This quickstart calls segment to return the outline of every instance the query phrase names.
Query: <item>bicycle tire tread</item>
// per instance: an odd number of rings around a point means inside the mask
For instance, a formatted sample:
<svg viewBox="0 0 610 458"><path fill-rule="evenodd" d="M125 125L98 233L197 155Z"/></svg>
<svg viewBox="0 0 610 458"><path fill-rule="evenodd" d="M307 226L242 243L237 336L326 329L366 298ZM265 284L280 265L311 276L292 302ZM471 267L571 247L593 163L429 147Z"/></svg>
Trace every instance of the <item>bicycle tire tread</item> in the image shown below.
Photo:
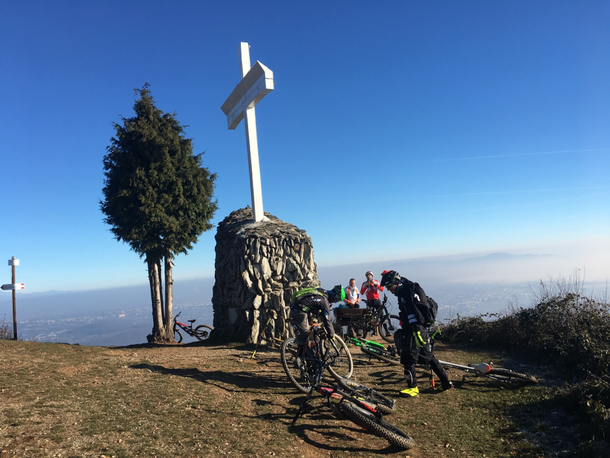
<svg viewBox="0 0 610 458"><path fill-rule="evenodd" d="M392 444L406 450L412 448L414 444L414 440L407 434L398 428L382 419L377 418L376 416L353 404L348 402L344 402L339 405L340 412L348 419L372 434L385 439Z"/></svg>
<svg viewBox="0 0 610 458"><path fill-rule="evenodd" d="M491 368L488 374L494 376L498 376L506 379L506 381L515 383L534 384L538 384L538 379L535 377L508 369L502 368Z"/></svg>
<svg viewBox="0 0 610 458"><path fill-rule="evenodd" d="M293 385L300 391L304 393L309 393L313 387L310 385L306 386L296 379L296 378L293 374L289 364L292 364L292 361L288 362L286 354L288 350L287 349L290 345L295 343L293 338L288 338L283 342L281 350L281 358L282 365L286 374Z"/></svg>
<svg viewBox="0 0 610 458"><path fill-rule="evenodd" d="M383 318L378 325L378 332L382 339L390 343L395 343L394 334L388 334L384 329L383 325L389 320L391 324L393 319L400 323L400 317L397 315L389 315L389 314ZM395 328L394 332L397 330Z"/></svg>
<svg viewBox="0 0 610 458"><path fill-rule="evenodd" d="M347 358L348 370L346 374L337 373L335 369L330 365L326 366L328 370L334 378L340 377L344 377L349 378L353 373L354 366L353 363L353 359L351 354L345 343L339 336L335 336L336 342L340 343L338 344L339 349L345 352L345 358Z"/></svg>
<svg viewBox="0 0 610 458"><path fill-rule="evenodd" d="M195 328L194 332L194 336L200 341L205 340L209 337L211 332L213 329L211 326L207 325L200 325Z"/></svg>

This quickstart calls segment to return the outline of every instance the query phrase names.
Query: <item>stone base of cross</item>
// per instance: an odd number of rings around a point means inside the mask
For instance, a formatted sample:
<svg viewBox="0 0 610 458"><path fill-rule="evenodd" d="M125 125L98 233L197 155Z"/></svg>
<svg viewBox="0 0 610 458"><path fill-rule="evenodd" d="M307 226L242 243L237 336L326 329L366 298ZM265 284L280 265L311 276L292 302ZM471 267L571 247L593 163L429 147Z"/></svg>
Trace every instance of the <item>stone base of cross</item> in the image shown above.
<svg viewBox="0 0 610 458"><path fill-rule="evenodd" d="M273 72L261 63L257 61L254 66L250 67L249 43L241 42L240 47L240 56L242 79L224 103L221 108L227 117L228 128L232 130L236 128L240 121L245 118L245 124L249 166L252 203L254 222L266 220L263 209L262 191L258 150L255 111L255 107L261 99L273 89Z"/></svg>

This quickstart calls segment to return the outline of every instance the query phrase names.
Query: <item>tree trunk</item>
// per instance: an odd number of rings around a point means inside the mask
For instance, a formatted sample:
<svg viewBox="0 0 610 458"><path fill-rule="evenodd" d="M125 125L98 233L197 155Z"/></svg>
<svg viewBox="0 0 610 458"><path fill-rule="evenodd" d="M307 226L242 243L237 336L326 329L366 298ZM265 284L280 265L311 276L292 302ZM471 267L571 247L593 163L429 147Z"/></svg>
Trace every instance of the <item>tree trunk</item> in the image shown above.
<svg viewBox="0 0 610 458"><path fill-rule="evenodd" d="M173 282L172 271L173 263L168 253L165 257L165 328L167 335L173 337Z"/></svg>
<svg viewBox="0 0 610 458"><path fill-rule="evenodd" d="M158 259L156 268L158 279L157 277L158 286L159 284L158 294L160 305L161 320L159 326L161 330L164 325L166 319L165 314L163 292L163 273L161 265L161 259Z"/></svg>
<svg viewBox="0 0 610 458"><path fill-rule="evenodd" d="M147 336L147 340L152 343L166 340L163 325L163 312L160 280L159 263L157 260L153 261L147 259L149 280L151 295L153 322L153 326L152 333Z"/></svg>

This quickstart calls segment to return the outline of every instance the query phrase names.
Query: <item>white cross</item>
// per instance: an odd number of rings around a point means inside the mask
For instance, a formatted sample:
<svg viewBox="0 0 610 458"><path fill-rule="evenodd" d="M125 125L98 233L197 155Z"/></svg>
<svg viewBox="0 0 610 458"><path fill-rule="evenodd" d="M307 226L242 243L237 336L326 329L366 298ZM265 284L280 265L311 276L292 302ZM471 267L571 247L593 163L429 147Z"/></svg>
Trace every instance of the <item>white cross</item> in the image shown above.
<svg viewBox="0 0 610 458"><path fill-rule="evenodd" d="M240 56L242 75L242 79L224 103L221 108L227 117L228 127L233 131L245 116L245 121L248 156L254 222L265 220L263 208L261 183L255 115L255 105L267 94L273 89L273 72L261 63L257 61L254 66L250 67L249 44L241 41L240 48Z"/></svg>

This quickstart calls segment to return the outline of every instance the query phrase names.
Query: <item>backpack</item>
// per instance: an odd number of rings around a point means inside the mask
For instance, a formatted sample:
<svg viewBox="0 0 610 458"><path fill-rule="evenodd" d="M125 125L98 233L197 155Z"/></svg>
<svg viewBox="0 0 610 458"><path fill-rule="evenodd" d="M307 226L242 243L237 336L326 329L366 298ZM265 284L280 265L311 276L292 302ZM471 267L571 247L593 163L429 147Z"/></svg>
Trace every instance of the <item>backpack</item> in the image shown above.
<svg viewBox="0 0 610 458"><path fill-rule="evenodd" d="M427 328L433 326L436 321L438 310L438 305L436 301L427 295L423 289L418 283L409 281L409 280L403 278L403 285L407 285L412 296L416 294L420 299L420 301L413 300L413 302L418 311L421 315L423 319L423 326ZM421 302L422 298L427 303Z"/></svg>
<svg viewBox="0 0 610 458"><path fill-rule="evenodd" d="M438 305L436 301L430 297L427 297L427 306L422 303L416 303L416 306L421 314L424 320L423 325L427 328L432 326L435 324L438 311Z"/></svg>
<svg viewBox="0 0 610 458"><path fill-rule="evenodd" d="M402 352L402 351L405 346L405 342L406 338L404 328L399 328L401 329L396 330L394 334L394 338L396 349L396 353L401 356Z"/></svg>
<svg viewBox="0 0 610 458"><path fill-rule="evenodd" d="M307 287L309 288L304 288L295 292L292 296L291 299L291 303L294 304L300 299L305 296L310 295L318 295L323 296L323 293L322 293L315 288L313 287Z"/></svg>

